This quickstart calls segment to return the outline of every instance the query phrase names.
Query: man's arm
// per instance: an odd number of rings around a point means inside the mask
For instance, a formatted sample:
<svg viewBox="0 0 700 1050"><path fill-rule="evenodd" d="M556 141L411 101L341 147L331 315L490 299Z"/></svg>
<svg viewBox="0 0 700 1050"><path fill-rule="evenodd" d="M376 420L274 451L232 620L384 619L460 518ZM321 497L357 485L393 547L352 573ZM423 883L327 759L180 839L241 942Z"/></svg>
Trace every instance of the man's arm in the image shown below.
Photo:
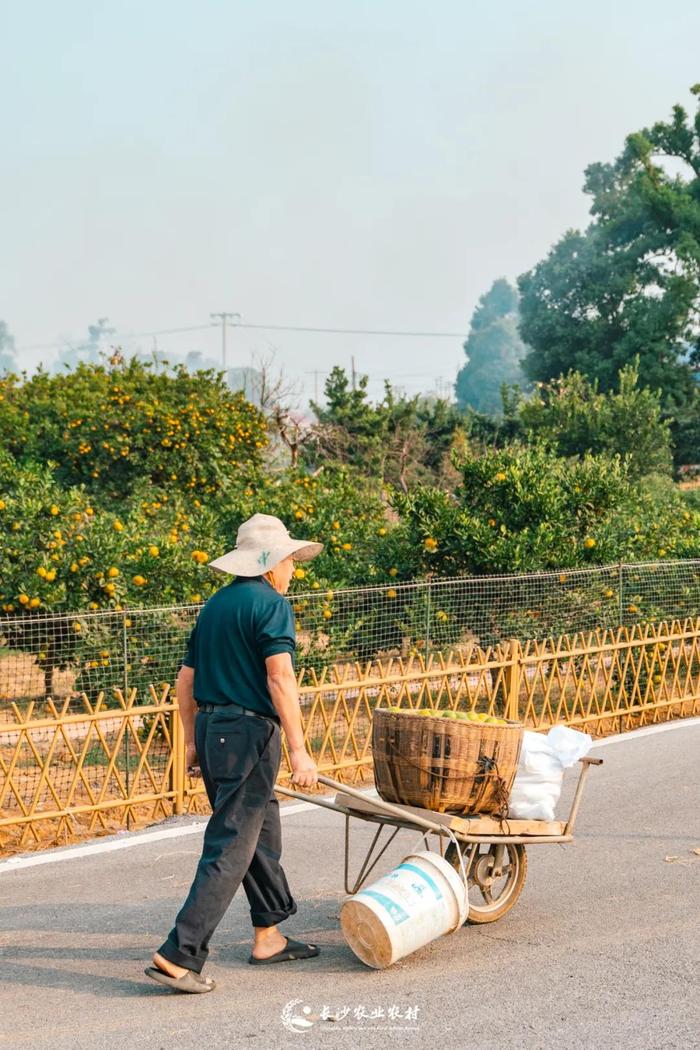
<svg viewBox="0 0 700 1050"><path fill-rule="evenodd" d="M176 695L181 719L183 724L186 753L186 768L194 766L197 760L194 738L194 726L196 707L193 694L194 674L194 668L183 664L178 674L176 682Z"/></svg>
<svg viewBox="0 0 700 1050"><path fill-rule="evenodd" d="M283 652L270 655L265 659L268 689L273 704L280 718L288 743L292 768L292 782L303 787L316 785L318 772L315 763L307 752L304 744L303 731L296 676L294 670L290 653Z"/></svg>

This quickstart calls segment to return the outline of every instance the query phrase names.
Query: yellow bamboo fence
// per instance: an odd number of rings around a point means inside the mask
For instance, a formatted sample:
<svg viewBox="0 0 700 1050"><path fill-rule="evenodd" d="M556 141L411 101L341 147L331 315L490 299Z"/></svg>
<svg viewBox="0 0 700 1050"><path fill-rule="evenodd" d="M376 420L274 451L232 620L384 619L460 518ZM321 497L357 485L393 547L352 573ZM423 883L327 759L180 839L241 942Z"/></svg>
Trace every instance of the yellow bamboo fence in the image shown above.
<svg viewBox="0 0 700 1050"><path fill-rule="evenodd" d="M538 731L562 722L599 736L700 713L700 616L681 620L590 631L522 643L515 640L483 649L472 643L437 653L336 664L319 672L303 668L298 677L307 746L322 772L351 784L372 779L371 720L376 705L472 710L516 718ZM174 814L207 811L202 783L186 778L182 731L173 687L164 685L139 697L137 689L102 692L91 700L85 693L23 706L13 702L0 708L0 846L4 852L69 841L77 836L140 826ZM285 746L279 780L288 783L291 774Z"/></svg>

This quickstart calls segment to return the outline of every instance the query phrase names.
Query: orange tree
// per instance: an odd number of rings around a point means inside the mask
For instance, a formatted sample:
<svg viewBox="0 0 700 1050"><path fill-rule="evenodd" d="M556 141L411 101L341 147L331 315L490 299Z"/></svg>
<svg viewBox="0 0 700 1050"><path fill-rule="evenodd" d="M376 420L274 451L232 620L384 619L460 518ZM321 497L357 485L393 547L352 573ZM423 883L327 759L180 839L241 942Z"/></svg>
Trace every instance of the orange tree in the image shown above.
<svg viewBox="0 0 700 1050"><path fill-rule="evenodd" d="M408 494L396 493L392 502L401 519L383 548L381 571L401 579L503 574L520 574L591 567L623 561L700 557L700 513L689 508L670 481L635 482L630 479L627 462L617 456L597 455L563 458L543 443L488 450L459 464L463 480L453 495L425 486ZM602 623L617 616L619 596L614 586L595 573L589 585L563 571L558 578L562 588L554 600L549 589L544 607L535 614L528 582L514 579L494 590L488 603L489 633L529 634L536 628L564 629L595 607ZM433 611L444 615L439 630L449 635L448 625L464 622L449 605ZM629 611L637 618L656 616L662 609L645 609L640 598ZM460 598L456 588L453 603Z"/></svg>
<svg viewBox="0 0 700 1050"><path fill-rule="evenodd" d="M220 583L205 565L217 549L216 523L210 511L186 504L181 497L144 489L107 512L82 487L60 488L49 466L18 464L5 453L0 454L0 614L5 645L34 654L45 674L45 692L50 694L54 669L68 667L75 671L77 688L90 681L99 667L101 679L139 684L171 678L173 655L182 644L189 617L165 616L147 623L142 613L128 618L128 609L202 602Z"/></svg>
<svg viewBox="0 0 700 1050"><path fill-rule="evenodd" d="M404 578L473 574L524 573L558 568L581 567L624 560L700 554L699 522L670 482L660 491L649 484L638 484L630 480L624 459L606 454L564 458L540 442L530 446L518 444L490 450L460 463L462 479L454 494L446 494L425 486L407 495L396 493L393 502L402 522L392 534L389 552L400 564Z"/></svg>
<svg viewBox="0 0 700 1050"><path fill-rule="evenodd" d="M381 551L391 531L387 505L388 490L378 481L347 465L329 464L311 475L299 470L287 471L275 476L261 474L243 490L232 494L230 499L217 498L212 504L226 545L233 546L237 525L257 511L281 517L294 536L324 542L324 551L310 562L297 564L289 593L297 623L300 656L305 666L327 663L332 657L345 653L365 653L376 631L378 613L372 596L339 594L337 590L354 587L366 588L381 582Z"/></svg>
<svg viewBox="0 0 700 1050"><path fill-rule="evenodd" d="M386 504L381 485L365 478L360 471L344 466L330 465L311 475L301 470L289 470L275 475L260 473L244 487L227 494L222 493L208 503L219 524L220 534L224 545L233 546L238 525L256 512L271 514L282 519L292 534L302 539L319 540L326 545L322 554L308 563L298 565L293 586L318 589L330 585L340 587L371 583L377 574L376 557L379 543L388 531Z"/></svg>
<svg viewBox="0 0 700 1050"><path fill-rule="evenodd" d="M56 478L65 486L83 484L92 497L106 505L115 498L122 499L145 479L157 486L199 498L224 491L259 466L268 439L263 414L239 392L231 392L220 373L210 370L192 373L180 364L172 370L158 369L134 358L111 367L81 364L73 371L51 376L42 370L23 382L14 374L0 380L0 444L21 461L54 462Z"/></svg>
<svg viewBox="0 0 700 1050"><path fill-rule="evenodd" d="M84 485L61 486L51 465L21 464L5 453L0 469L0 580L0 613L7 624L21 617L5 644L34 653L44 669L46 694L51 690L54 669L68 666L77 672L76 687L109 680L144 685L170 680L195 610L167 610L168 606L198 605L228 579L207 567L208 561L234 546L238 525L258 510L282 517L293 534L326 543L322 556L307 565L298 565L290 596L302 591L313 593L294 602L301 630L315 634L333 632L344 637L353 630L337 617L332 597L335 588L371 583L376 574L375 556L388 531L382 494L358 474L345 468L322 470L314 478L296 470L271 476L259 470L225 491L195 495L154 487L147 478L134 482L130 493L120 501L99 498ZM64 620L50 619L53 613L72 614Z"/></svg>

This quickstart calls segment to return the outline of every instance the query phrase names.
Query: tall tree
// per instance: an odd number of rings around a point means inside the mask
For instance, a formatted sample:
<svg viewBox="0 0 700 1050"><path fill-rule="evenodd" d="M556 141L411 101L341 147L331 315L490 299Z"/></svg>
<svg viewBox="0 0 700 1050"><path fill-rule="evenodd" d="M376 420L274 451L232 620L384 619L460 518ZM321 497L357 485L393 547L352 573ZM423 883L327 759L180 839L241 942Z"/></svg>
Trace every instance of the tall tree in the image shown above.
<svg viewBox="0 0 700 1050"><path fill-rule="evenodd" d="M355 385L351 386L350 379L342 367L334 366L324 385L325 406L311 400L309 404L318 421L316 432L317 455L328 457L338 462L365 467L376 473L381 467L383 460L383 440L386 430L386 421L376 407L370 403L367 390L368 376L359 374Z"/></svg>
<svg viewBox="0 0 700 1050"><path fill-rule="evenodd" d="M491 414L498 413L501 407L501 387L503 383L528 385L521 367L526 348L518 332L519 304L517 291L503 278L498 278L481 298L471 320L470 332L464 346L467 362L459 371L455 385L455 393L458 405L463 409L469 407Z"/></svg>
<svg viewBox="0 0 700 1050"><path fill-rule="evenodd" d="M462 422L459 411L442 400L431 401L418 394L410 398L397 395L387 379L383 399L376 403L370 402L367 391L368 376L360 374L353 388L344 369L336 365L325 382L326 405L309 402L319 422L313 427L302 453L306 466L316 470L326 460L359 468L365 475L394 484L405 491L417 480L442 481L452 441Z"/></svg>
<svg viewBox="0 0 700 1050"><path fill-rule="evenodd" d="M522 336L531 348L522 366L529 378L546 382L573 369L599 381L601 390L614 389L621 369L639 354L642 382L662 392L665 408L686 405L698 395L691 368L700 361L700 104L693 120L681 105L676 105L670 122L660 122L627 137L624 149L614 163L594 163L586 169L584 191L590 195L593 220L585 232L569 230L539 265L519 278ZM691 91L700 98L700 84Z"/></svg>

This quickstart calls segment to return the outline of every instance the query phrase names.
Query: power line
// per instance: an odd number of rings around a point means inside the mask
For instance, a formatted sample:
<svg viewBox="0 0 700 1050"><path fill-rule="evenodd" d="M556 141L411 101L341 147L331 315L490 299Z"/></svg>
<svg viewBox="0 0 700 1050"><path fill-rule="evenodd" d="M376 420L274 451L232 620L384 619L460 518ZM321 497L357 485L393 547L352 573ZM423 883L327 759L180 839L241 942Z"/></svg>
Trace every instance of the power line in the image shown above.
<svg viewBox="0 0 700 1050"><path fill-rule="evenodd" d="M110 333L118 338L129 339L150 337L209 329L213 327L212 323L190 326L139 332L122 332L114 331ZM14 348L19 351L46 349L60 349L69 344L67 338L59 342L39 344L22 345Z"/></svg>
<svg viewBox="0 0 700 1050"><path fill-rule="evenodd" d="M437 370L418 373L396 373L391 370L375 371L365 371L360 367L356 367L356 378L363 376L367 378L371 381L380 381L386 378L396 378L416 380L416 381L434 378L438 376ZM303 375L326 377L330 376L332 372L316 369L304 371ZM344 366L338 366L345 371Z"/></svg>
<svg viewBox="0 0 700 1050"><path fill-rule="evenodd" d="M437 331L372 329L330 328L314 326L303 326L268 324L250 324L228 319L239 315L228 312L210 315L220 319L222 330L222 353L225 357L225 327L233 327L242 329L337 335L358 335L400 338L437 338L466 339L465 333ZM195 325L137 332L117 332L112 333L116 338L133 339L206 330L218 325L219 321ZM15 346L16 351L26 351L46 349L62 349L66 344L66 340L58 342Z"/></svg>
<svg viewBox="0 0 700 1050"><path fill-rule="evenodd" d="M437 331L403 330L381 330L338 328L265 324L257 324L237 323L235 327L247 329L284 331L308 333L382 336L397 337L436 338L466 339L465 333Z"/></svg>
<svg viewBox="0 0 700 1050"><path fill-rule="evenodd" d="M215 325L205 323L203 324L152 331L138 332L118 332L115 334L128 338L132 338L156 336L209 329Z"/></svg>

